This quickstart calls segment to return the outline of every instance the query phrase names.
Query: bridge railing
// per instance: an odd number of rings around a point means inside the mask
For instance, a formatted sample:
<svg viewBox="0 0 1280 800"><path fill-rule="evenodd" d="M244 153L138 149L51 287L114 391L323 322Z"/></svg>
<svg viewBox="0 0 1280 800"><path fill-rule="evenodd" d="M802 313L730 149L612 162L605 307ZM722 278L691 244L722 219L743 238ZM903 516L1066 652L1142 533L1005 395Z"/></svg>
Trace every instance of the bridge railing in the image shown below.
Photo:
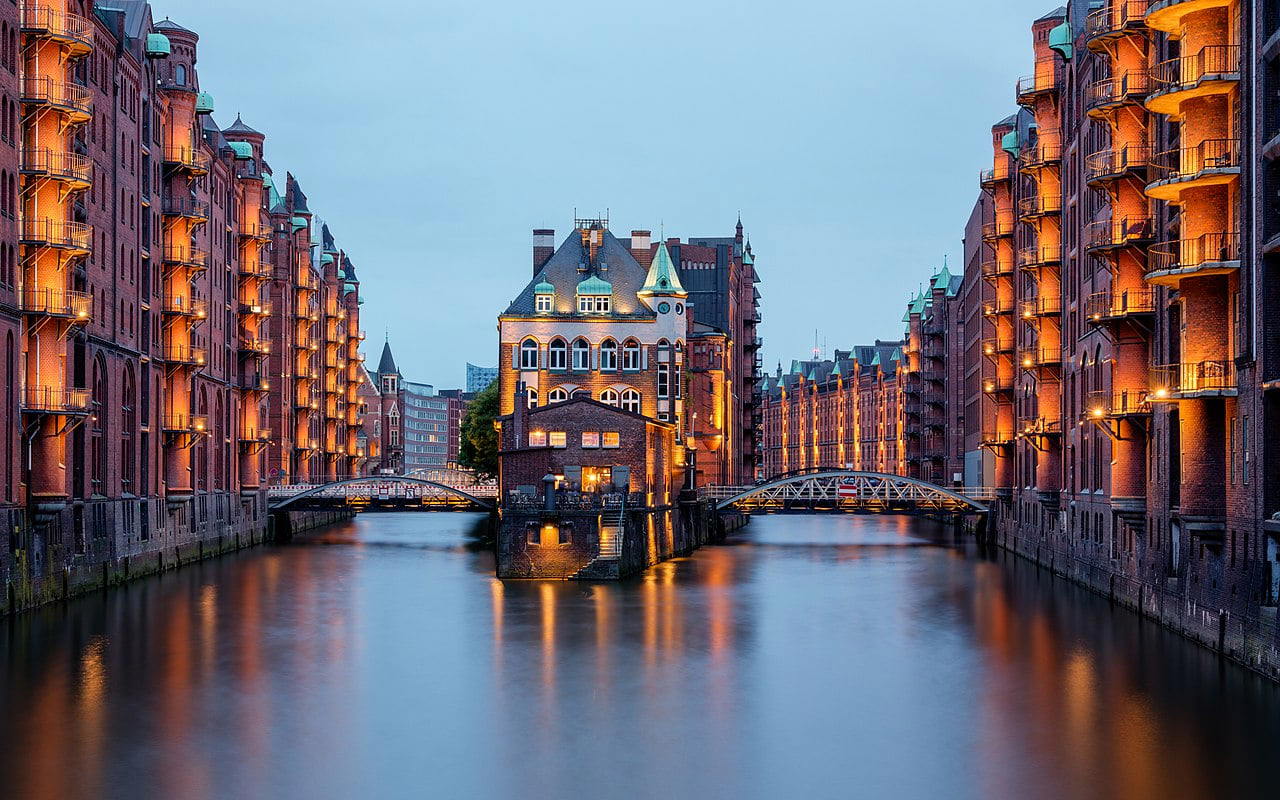
<svg viewBox="0 0 1280 800"><path fill-rule="evenodd" d="M629 493L613 492L597 493L559 490L555 494L555 509L575 510L580 509L617 509L627 505L639 507L644 505L644 494L634 492ZM520 509L540 509L545 507L545 494L541 493L534 494L509 491L503 503L504 507Z"/></svg>
<svg viewBox="0 0 1280 800"><path fill-rule="evenodd" d="M436 487L387 478L369 478L356 482L336 485L323 488L311 496L318 499L353 498L388 499L412 499L448 495L451 489L479 498L492 499L498 496L497 484L484 483L453 485L446 484ZM269 501L284 500L327 485L317 483L272 484L267 491Z"/></svg>

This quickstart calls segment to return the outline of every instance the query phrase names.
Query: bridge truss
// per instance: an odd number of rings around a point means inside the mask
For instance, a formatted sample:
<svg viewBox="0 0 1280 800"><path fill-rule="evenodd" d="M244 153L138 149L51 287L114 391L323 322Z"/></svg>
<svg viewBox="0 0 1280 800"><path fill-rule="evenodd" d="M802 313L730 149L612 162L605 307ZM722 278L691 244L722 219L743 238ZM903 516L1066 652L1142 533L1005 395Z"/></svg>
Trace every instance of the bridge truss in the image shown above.
<svg viewBox="0 0 1280 800"><path fill-rule="evenodd" d="M358 510L374 506L431 510L487 510L494 507L498 492L496 483L476 481L472 475L451 470L424 477L416 474L365 476L340 480L323 484L291 484L268 487L269 510L280 510L293 505L315 507L349 506Z"/></svg>
<svg viewBox="0 0 1280 800"><path fill-rule="evenodd" d="M985 502L994 498L994 491L988 488L966 489L949 489L909 477L881 473L831 469L778 476L751 486L709 486L700 491L703 497L715 501L717 509L746 511L823 510L876 513L911 513L984 514L988 511Z"/></svg>

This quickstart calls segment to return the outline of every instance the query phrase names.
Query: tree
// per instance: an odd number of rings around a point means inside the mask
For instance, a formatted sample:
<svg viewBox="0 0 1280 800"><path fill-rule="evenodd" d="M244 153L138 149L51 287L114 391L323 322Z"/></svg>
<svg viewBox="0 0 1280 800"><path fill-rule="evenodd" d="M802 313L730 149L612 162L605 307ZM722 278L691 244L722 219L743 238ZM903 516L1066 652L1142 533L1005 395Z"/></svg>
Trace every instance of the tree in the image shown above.
<svg viewBox="0 0 1280 800"><path fill-rule="evenodd" d="M498 380L494 380L487 388L476 394L468 406L460 427L460 440L458 460L462 466L472 469L479 475L485 477L495 477L498 472L498 439L494 424L499 412Z"/></svg>

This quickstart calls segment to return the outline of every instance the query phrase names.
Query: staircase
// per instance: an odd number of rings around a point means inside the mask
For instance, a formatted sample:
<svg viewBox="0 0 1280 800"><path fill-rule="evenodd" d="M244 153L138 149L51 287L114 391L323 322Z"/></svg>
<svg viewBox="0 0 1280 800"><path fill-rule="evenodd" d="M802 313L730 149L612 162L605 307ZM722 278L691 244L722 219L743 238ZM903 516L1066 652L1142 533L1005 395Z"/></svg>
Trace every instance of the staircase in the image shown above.
<svg viewBox="0 0 1280 800"><path fill-rule="evenodd" d="M615 514L612 508L608 509L601 518L597 556L572 575L569 579L583 579L616 578L618 573L617 563L621 558L625 526L625 494L618 505Z"/></svg>

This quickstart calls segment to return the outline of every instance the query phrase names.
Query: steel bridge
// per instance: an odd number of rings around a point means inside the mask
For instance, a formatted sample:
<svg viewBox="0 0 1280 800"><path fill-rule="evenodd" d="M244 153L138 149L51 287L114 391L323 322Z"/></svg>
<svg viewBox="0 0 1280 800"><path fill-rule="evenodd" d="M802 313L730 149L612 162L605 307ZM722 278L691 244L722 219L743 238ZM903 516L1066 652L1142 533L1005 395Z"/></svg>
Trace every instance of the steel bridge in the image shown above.
<svg viewBox="0 0 1280 800"><path fill-rule="evenodd" d="M295 504L301 507L349 507L359 510L372 507L424 510L492 510L499 492L497 483L478 481L471 473L455 470L415 471L405 475L379 475L352 477L320 484L285 484L268 487L268 510L273 511L282 510Z"/></svg>
<svg viewBox="0 0 1280 800"><path fill-rule="evenodd" d="M994 490L989 488L945 488L914 478L882 473L818 467L779 475L749 486L712 486L701 489L702 497L715 501L717 510L761 511L818 510L869 513L927 513L961 515L974 514L985 515L988 510L987 501L994 499Z"/></svg>

